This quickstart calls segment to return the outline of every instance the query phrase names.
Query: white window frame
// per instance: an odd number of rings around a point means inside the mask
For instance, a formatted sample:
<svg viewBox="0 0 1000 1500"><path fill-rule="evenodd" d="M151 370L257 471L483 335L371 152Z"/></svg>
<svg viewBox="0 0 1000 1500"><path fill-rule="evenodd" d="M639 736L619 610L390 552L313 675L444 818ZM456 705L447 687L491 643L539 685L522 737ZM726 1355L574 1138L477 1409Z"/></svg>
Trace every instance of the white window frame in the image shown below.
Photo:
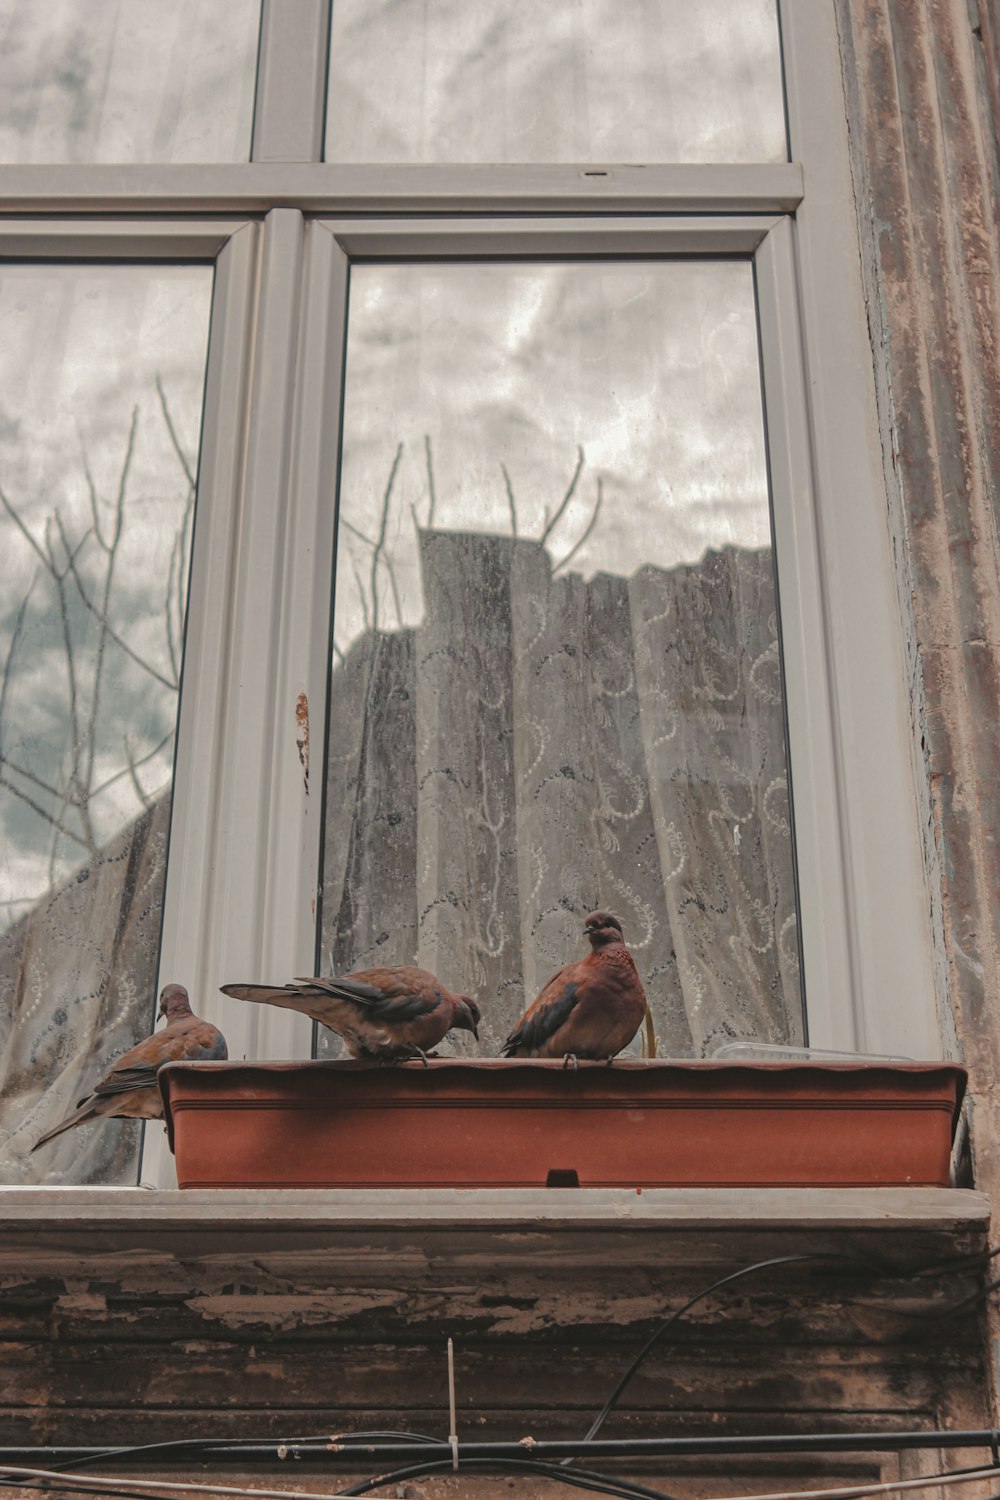
<svg viewBox="0 0 1000 1500"><path fill-rule="evenodd" d="M321 162L329 0L264 0L252 160L240 165L0 167L0 255L11 258L214 259L216 272L160 973L189 983L203 1013L223 1021L233 1056L308 1056L309 1023L291 1013L224 1002L216 987L227 978L282 980L313 967L316 933L334 516L329 497L339 461L339 437L328 414L340 410L349 262L373 256L521 255L742 254L754 256L779 582L810 1042L815 1046L932 1058L941 1055L904 655L895 591L870 352L867 341L834 0L783 0L782 33L792 163L772 165L346 166ZM296 706L305 692L311 712L310 789L305 789ZM159 1143L151 1139L142 1174L168 1180Z"/></svg>

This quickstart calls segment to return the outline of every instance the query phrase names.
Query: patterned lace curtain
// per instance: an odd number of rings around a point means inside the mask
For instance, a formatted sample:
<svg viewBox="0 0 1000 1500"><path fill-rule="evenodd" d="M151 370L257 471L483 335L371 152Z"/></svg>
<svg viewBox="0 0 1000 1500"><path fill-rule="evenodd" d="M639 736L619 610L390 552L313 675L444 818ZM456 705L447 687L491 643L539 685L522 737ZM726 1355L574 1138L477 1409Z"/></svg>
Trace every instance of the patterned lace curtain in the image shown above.
<svg viewBox="0 0 1000 1500"><path fill-rule="evenodd" d="M417 628L365 632L332 671L323 956L332 971L384 963L419 963L480 998L484 1012L481 1051L493 1055L522 1009L556 967L585 951L581 917L596 905L618 913L648 991L661 1055L703 1056L732 1039L801 1043L802 1015L773 570L770 549L725 548L688 567L639 569L631 578L560 571L539 542L506 536L424 530L418 539L425 615ZM464 1036L454 1048L476 1050Z"/></svg>

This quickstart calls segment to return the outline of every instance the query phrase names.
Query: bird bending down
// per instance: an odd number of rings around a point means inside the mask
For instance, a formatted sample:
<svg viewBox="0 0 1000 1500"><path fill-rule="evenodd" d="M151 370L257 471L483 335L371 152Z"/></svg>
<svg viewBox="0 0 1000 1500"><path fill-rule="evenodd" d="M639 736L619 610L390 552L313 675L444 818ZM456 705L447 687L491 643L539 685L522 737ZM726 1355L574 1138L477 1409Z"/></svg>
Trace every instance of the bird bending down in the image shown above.
<svg viewBox="0 0 1000 1500"><path fill-rule="evenodd" d="M470 1031L478 1040L479 1006L471 997L450 992L434 974L415 966L366 969L331 978L301 978L283 986L235 983L221 986L223 993L242 1000L271 1004L308 1015L340 1035L353 1059L391 1063L424 1056L453 1028Z"/></svg>
<svg viewBox="0 0 1000 1500"><path fill-rule="evenodd" d="M195 1016L191 1010L188 992L183 985L170 983L164 987L159 998L158 1018L166 1016L167 1025L123 1054L90 1095L79 1102L76 1111L36 1141L32 1152L62 1132L105 1116L160 1120L165 1112L157 1084L157 1072L166 1062L200 1060L227 1060L226 1040L215 1026Z"/></svg>
<svg viewBox="0 0 1000 1500"><path fill-rule="evenodd" d="M647 1001L635 964L624 942L621 925L616 917L600 910L587 916L583 930L591 942L591 952L583 959L569 963L551 977L503 1044L502 1055L514 1057L581 1059L611 1059L631 1041L642 1023Z"/></svg>

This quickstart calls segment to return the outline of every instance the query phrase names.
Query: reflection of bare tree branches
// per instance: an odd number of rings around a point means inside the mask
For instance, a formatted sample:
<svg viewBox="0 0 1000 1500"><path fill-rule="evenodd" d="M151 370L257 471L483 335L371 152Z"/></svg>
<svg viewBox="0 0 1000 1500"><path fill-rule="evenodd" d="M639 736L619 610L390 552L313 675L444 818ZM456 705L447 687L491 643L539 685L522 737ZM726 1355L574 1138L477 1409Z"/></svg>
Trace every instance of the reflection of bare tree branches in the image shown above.
<svg viewBox="0 0 1000 1500"><path fill-rule="evenodd" d="M153 805L152 800L145 791L141 784L138 774L138 764L134 754L130 738L125 735L124 740L124 746L127 759L127 769L133 789L141 805L147 810Z"/></svg>
<svg viewBox="0 0 1000 1500"><path fill-rule="evenodd" d="M429 435L425 434L424 441L426 466L429 497L429 511L427 523L428 530L433 529L436 505L436 495L433 470L431 440Z"/></svg>
<svg viewBox="0 0 1000 1500"><path fill-rule="evenodd" d="M132 648L126 640L105 621L106 635L147 674L169 690L176 691L179 685L178 676L169 677L162 673ZM99 608L89 596L75 565L71 560L69 570L74 579L82 602L93 615L100 619Z"/></svg>
<svg viewBox="0 0 1000 1500"><path fill-rule="evenodd" d="M345 547L344 554L353 576L359 613L364 632L387 629L380 593L380 568L388 581L397 623L402 628L404 619L394 555L387 543L392 498L405 446L402 442L397 445L383 494L376 538L369 534L368 525L375 520L369 512L361 526L341 513L338 524L343 533L369 548L368 575L365 579L354 548ZM573 469L566 488L554 513L545 508L540 534L531 539L543 546L548 545L555 529L566 518L574 497L580 495L580 483L586 463L584 448L578 444ZM604 500L603 478L597 476L595 501L584 528L562 556L551 561L552 576L567 568L589 541L601 516ZM415 537L433 528L437 500L434 477L431 438L424 435L424 452L430 507L427 522L422 524L415 503L408 507ZM515 539L524 535L520 528L518 503L507 463L501 460L499 466L503 479L510 521L510 534ZM338 660L344 661L343 644L334 641L333 650Z"/></svg>
<svg viewBox="0 0 1000 1500"><path fill-rule="evenodd" d="M158 743L141 756L135 757L130 753L128 737L123 737L129 764L109 777L93 789L92 796L96 797L123 778L154 759L163 751L173 738L174 730L172 726Z"/></svg>
<svg viewBox="0 0 1000 1500"><path fill-rule="evenodd" d="M600 475L597 480L596 500L591 516L585 529L577 541L565 555L555 563L552 569L553 576L563 568L567 566L572 559L583 547L593 531L598 521L603 502L603 482Z"/></svg>
<svg viewBox="0 0 1000 1500"><path fill-rule="evenodd" d="M400 441L396 451L383 497L379 534L373 552L371 563L371 592L373 625L378 628L379 618L378 566L384 551L392 492L405 445ZM398 619L401 624L401 608L391 559L386 557L384 561L392 590Z"/></svg>
<svg viewBox="0 0 1000 1500"><path fill-rule="evenodd" d="M37 802L7 778L0 774L0 787L11 792L15 797L37 813L49 823L53 829L67 837L84 849L90 850L87 842L52 813L50 809Z"/></svg>
<svg viewBox="0 0 1000 1500"><path fill-rule="evenodd" d="M95 497L91 489L91 504L94 521L94 534L98 544L107 557L99 621L99 631L86 734L87 757L86 770L86 788L92 787L96 747L96 739L106 651L108 641L109 619L115 568L124 524L124 511L129 471L133 457L139 410L137 405L133 410L114 505L114 528L110 540L106 541L102 535ZM89 796L81 809L89 824Z"/></svg>
<svg viewBox="0 0 1000 1500"><path fill-rule="evenodd" d="M38 575L37 571L33 576L16 614L0 682L0 762L2 762L2 733L5 722L6 701L13 670L14 659L23 634L26 613Z"/></svg>
<svg viewBox="0 0 1000 1500"><path fill-rule="evenodd" d="M585 460L584 451L582 445L578 447L577 462L571 480L562 500L550 520L547 511L545 523L539 540L544 544L565 512L572 498L584 466Z"/></svg>
<svg viewBox="0 0 1000 1500"><path fill-rule="evenodd" d="M190 490L196 490L196 477L179 440L169 408L167 399L160 376L156 374L155 380L160 406L169 438L183 470Z"/></svg>
<svg viewBox="0 0 1000 1500"><path fill-rule="evenodd" d="M512 537L516 539L518 534L517 523L517 509L510 476L505 464L501 462L500 466L503 476L511 519Z"/></svg>
<svg viewBox="0 0 1000 1500"><path fill-rule="evenodd" d="M39 564L14 615L0 681L0 787L41 819L51 832L48 861L50 884L57 876L61 849L66 841L96 856L102 835L95 821L97 799L127 777L139 809L152 805L138 772L164 752L173 736L173 727L150 749L141 750L128 733L121 737L121 766L99 779L98 769L109 748L110 717L105 705L111 651L117 649L160 689L177 694L186 597L186 575L196 484L194 467L183 450L161 379L155 378L161 416L187 492L171 549L162 608L163 647L168 666L164 671L127 641L112 621L128 620L118 597L122 594L123 545L129 513L128 494L140 423L139 406L132 411L112 498L103 503L85 450L80 457L90 521L74 528L57 505L46 518L40 537L28 527L17 504L0 487L0 508L28 545ZM59 644L55 651L63 666L56 677L44 671L47 710L66 726L64 764L54 776L45 766L20 764L3 737L14 713L14 688L37 695L40 667L54 648L53 629ZM28 630L37 630L39 646L33 655L24 649ZM28 735L41 732L29 718ZM38 599L39 586L45 587L45 599Z"/></svg>

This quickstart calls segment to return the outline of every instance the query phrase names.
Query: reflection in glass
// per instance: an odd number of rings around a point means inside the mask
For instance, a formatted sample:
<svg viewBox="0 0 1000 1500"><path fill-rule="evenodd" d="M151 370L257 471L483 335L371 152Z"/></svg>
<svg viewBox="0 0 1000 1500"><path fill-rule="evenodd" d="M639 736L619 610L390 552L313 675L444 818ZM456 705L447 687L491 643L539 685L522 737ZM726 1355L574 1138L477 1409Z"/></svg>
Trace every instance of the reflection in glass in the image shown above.
<svg viewBox="0 0 1000 1500"><path fill-rule="evenodd" d="M61 0L0 0L0 161L11 163L81 163L245 161L249 158L260 0Z"/></svg>
<svg viewBox="0 0 1000 1500"><path fill-rule="evenodd" d="M340 162L667 162L775 162L787 159L776 0L565 0L543 6L524 0L470 5L461 0L337 0L333 6L325 159Z"/></svg>
<svg viewBox="0 0 1000 1500"><path fill-rule="evenodd" d="M148 1033L153 1020L177 710L212 277L209 267L7 266L0 275L0 920L0 1182L134 1182L140 1129L129 1122L82 1127L28 1156L35 1139L65 1115L120 1052Z"/></svg>
<svg viewBox="0 0 1000 1500"><path fill-rule="evenodd" d="M359 266L352 273L334 623L321 960L326 971L416 961L482 1001L484 1052L495 1053L514 1020L556 967L585 951L581 917L600 905L618 913L649 994L662 1055L702 1055L735 1038L791 1043L803 1037L782 699L752 271L745 261Z"/></svg>

